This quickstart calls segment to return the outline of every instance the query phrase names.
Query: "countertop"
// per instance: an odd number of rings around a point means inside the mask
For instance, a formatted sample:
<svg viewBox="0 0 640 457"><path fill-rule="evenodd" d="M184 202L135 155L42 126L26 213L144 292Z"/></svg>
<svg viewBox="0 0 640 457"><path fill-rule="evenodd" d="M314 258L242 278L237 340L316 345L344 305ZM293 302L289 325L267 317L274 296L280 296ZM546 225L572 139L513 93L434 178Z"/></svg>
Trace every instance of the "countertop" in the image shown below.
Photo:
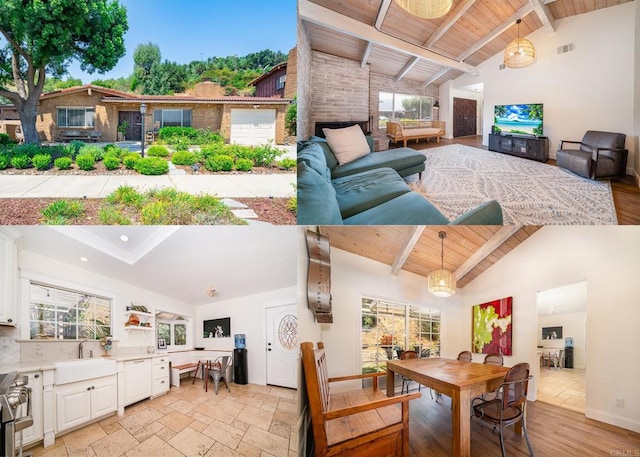
<svg viewBox="0 0 640 457"><path fill-rule="evenodd" d="M55 370L55 361L32 361L30 362L26 362L10 364L4 364L0 366L0 374L3 374L14 371L21 372L27 372L49 370ZM120 362L148 358L152 358L168 356L168 353L154 353L150 354L146 354L130 355L107 357L106 358ZM80 359L65 359L57 361L82 360Z"/></svg>

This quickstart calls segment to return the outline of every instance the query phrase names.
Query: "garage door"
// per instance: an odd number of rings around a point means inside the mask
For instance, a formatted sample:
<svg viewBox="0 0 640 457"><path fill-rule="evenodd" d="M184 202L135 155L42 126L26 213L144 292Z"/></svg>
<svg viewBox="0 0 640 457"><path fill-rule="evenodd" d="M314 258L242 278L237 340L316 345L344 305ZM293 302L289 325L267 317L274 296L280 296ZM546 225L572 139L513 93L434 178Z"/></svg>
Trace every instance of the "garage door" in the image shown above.
<svg viewBox="0 0 640 457"><path fill-rule="evenodd" d="M275 124L276 116L276 109L231 109L231 121L230 142L243 145L255 145L266 144L270 141L275 144L275 134L276 128Z"/></svg>

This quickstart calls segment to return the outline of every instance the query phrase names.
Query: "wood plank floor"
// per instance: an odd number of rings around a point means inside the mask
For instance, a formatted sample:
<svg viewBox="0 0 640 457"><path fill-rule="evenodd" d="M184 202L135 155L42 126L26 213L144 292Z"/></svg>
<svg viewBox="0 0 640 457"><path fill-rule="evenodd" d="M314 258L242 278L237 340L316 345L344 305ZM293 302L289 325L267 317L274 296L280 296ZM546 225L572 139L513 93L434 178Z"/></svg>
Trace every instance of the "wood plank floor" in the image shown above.
<svg viewBox="0 0 640 457"><path fill-rule="evenodd" d="M557 456L585 456L602 457L614 455L634 456L640 454L640 434L592 420L577 412L540 402L530 402L527 407L527 426L532 447L535 455L540 457ZM444 396L436 403L430 396L428 390L422 389L422 398L410 401L410 457L452 457L452 436L450 399ZM500 455L499 435L493 432L491 426L485 423L481 426L480 421L474 418L471 427L471 456L476 457L494 457ZM513 427L508 427L505 431L506 454L510 457L529 456L524 437L513 434Z"/></svg>
<svg viewBox="0 0 640 457"><path fill-rule="evenodd" d="M640 188L632 176L627 175L624 181L611 181L614 201L619 225L640 225ZM412 142L408 145L414 149L426 149L451 144L463 144L484 149L488 148L482 145L482 136L472 136L448 140L450 139L441 139L439 144L432 140L428 142L424 141L417 143ZM547 164L555 165L555 160L550 160ZM403 145L399 142L398 146Z"/></svg>

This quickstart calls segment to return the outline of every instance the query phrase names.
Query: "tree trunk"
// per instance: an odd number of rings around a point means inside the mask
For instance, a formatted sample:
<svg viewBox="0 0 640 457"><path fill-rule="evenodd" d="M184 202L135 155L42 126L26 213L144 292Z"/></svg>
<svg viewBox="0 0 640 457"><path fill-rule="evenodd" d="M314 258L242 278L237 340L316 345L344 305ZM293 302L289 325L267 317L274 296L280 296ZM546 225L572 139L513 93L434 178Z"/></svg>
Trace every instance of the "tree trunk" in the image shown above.
<svg viewBox="0 0 640 457"><path fill-rule="evenodd" d="M37 102L39 97L30 96L24 103L22 109L18 109L19 114L25 141L25 143L35 143L40 144L40 141L36 127L37 107Z"/></svg>

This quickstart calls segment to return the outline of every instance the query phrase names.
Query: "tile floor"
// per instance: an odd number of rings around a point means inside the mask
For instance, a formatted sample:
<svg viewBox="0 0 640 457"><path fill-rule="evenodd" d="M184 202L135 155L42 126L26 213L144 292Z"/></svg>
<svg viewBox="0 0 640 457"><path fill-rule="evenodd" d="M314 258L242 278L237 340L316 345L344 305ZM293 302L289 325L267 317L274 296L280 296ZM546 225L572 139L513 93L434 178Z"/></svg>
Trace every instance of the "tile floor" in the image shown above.
<svg viewBox="0 0 640 457"><path fill-rule="evenodd" d="M205 393L201 379L192 385L191 380L184 378L180 388L172 387L168 394L127 407L122 418L115 415L57 438L55 444L45 449L40 445L29 450L36 457L151 457L205 456L210 457L293 457L297 455L298 438L295 425L297 420L297 403L295 390L269 386L230 384L230 393L221 387L217 396L211 388Z"/></svg>
<svg viewBox="0 0 640 457"><path fill-rule="evenodd" d="M585 414L585 370L573 369L565 369L540 367L540 378L538 384L538 394L537 399L543 402L548 403Z"/></svg>

